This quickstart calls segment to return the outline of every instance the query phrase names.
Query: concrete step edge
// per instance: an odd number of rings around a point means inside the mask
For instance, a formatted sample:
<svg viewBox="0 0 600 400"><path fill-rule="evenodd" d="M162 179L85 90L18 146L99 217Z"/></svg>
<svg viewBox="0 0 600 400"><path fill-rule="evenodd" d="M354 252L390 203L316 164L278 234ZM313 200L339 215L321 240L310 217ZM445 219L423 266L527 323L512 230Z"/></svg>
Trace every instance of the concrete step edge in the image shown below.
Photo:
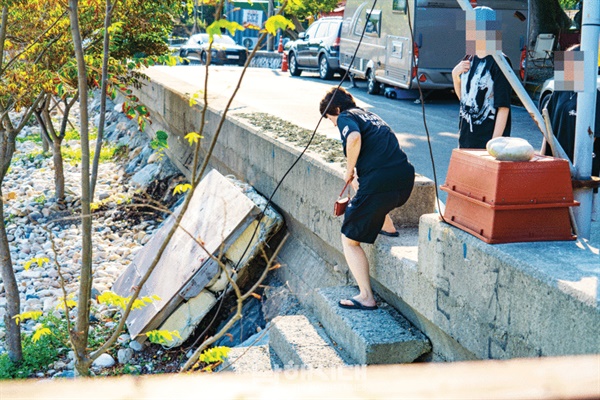
<svg viewBox="0 0 600 400"><path fill-rule="evenodd" d="M313 299L313 311L330 337L334 341L355 360L362 364L385 364L410 363L431 350L431 346L428 339L394 309L386 303L380 302L378 310L373 311L349 310L339 307L338 303L340 299L354 297L358 292L358 288L354 287L344 286L318 289Z"/></svg>
<svg viewBox="0 0 600 400"><path fill-rule="evenodd" d="M281 316L274 319L269 334L269 345L279 357L285 369L300 368L307 368L314 369L344 367L348 364L337 352L332 345L322 338L306 316L302 315L291 315L289 316Z"/></svg>

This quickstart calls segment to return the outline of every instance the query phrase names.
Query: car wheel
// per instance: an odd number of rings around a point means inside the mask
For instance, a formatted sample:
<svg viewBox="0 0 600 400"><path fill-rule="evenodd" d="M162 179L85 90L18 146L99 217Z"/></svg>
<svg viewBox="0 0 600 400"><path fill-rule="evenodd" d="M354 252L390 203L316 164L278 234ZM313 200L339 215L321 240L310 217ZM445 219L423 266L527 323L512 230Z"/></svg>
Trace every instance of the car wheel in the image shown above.
<svg viewBox="0 0 600 400"><path fill-rule="evenodd" d="M294 53L290 53L289 58L288 65L289 63L289 71L292 76L300 76L300 75L302 71L298 68L297 61L296 57Z"/></svg>
<svg viewBox="0 0 600 400"><path fill-rule="evenodd" d="M367 78L368 82L367 91L368 94L375 95L379 94L380 88L379 84L376 80L375 78L375 74L373 70L369 70L367 74Z"/></svg>
<svg viewBox="0 0 600 400"><path fill-rule="evenodd" d="M206 64L207 62L207 53L203 51L201 54L201 58L200 56L201 62L202 64Z"/></svg>
<svg viewBox="0 0 600 400"><path fill-rule="evenodd" d="M187 52L185 50L181 50L179 56L181 59L182 57L181 64L183 65L187 65L189 64L189 60L185 57L187 57Z"/></svg>
<svg viewBox="0 0 600 400"><path fill-rule="evenodd" d="M319 74L321 79L325 80L329 80L333 78L334 72L329 66L327 58L325 55L321 55L320 59L319 60Z"/></svg>
<svg viewBox="0 0 600 400"><path fill-rule="evenodd" d="M389 98L394 99L398 98L397 97L397 93L395 91L391 91L389 94Z"/></svg>

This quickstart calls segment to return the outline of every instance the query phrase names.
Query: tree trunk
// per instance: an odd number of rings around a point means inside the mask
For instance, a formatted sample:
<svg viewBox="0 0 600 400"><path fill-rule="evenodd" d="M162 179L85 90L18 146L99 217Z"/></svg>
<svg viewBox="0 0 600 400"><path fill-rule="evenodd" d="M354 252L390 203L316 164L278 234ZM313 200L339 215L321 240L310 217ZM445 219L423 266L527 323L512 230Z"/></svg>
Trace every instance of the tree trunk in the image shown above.
<svg viewBox="0 0 600 400"><path fill-rule="evenodd" d="M109 28L111 25L113 11L116 4L113 5L112 0L107 0L104 27L103 58L100 97L101 95L100 108L100 113L98 127L98 133L96 141L95 152L92 167L90 199L93 201L97 179L100 155L102 147L105 122L107 92L108 72L109 51L110 39Z"/></svg>
<svg viewBox="0 0 600 400"><path fill-rule="evenodd" d="M78 71L78 89L79 95L81 148L82 152L81 161L81 194L82 238L82 260L76 322L75 329L71 336L75 354L76 368L79 374L85 376L89 375L89 354L87 350L91 293L92 285L92 223L90 210L89 131L87 70L85 62L80 28L78 16L78 0L69 0L70 23Z"/></svg>
<svg viewBox="0 0 600 400"><path fill-rule="evenodd" d="M7 312L4 318L6 330L6 346L9 358L14 362L22 362L22 352L20 328L13 317L20 313L20 298L16 279L13 268L9 245L5 228L3 203L1 185L0 186L0 227L0 273L4 286L7 302ZM11 144L11 135L5 131L0 131L0 182L2 182L12 159L15 149L14 140Z"/></svg>
<svg viewBox="0 0 600 400"><path fill-rule="evenodd" d="M57 140L53 142L53 158L54 168L55 190L55 196L57 201L61 201L64 200L65 194L65 181L64 174L63 159L61 150L62 142L62 138L58 138Z"/></svg>
<svg viewBox="0 0 600 400"><path fill-rule="evenodd" d="M536 40L538 33L552 33L558 37L559 33L568 29L571 23L571 21L561 7L558 0L531 0L530 5L531 9L530 18L529 46L532 47L532 43Z"/></svg>

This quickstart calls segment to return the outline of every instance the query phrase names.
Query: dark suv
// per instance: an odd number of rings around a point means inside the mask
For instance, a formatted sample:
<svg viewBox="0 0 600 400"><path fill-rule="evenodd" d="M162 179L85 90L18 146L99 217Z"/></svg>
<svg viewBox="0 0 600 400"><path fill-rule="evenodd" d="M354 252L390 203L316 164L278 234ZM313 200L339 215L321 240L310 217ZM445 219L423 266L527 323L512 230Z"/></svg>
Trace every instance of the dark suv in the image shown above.
<svg viewBox="0 0 600 400"><path fill-rule="evenodd" d="M293 76L299 76L303 70L307 70L318 71L321 79L331 79L336 72L339 72L339 56L340 34L342 21L342 17L325 17L314 22L306 31L299 34L298 40L292 42L288 52L288 61L290 74Z"/></svg>

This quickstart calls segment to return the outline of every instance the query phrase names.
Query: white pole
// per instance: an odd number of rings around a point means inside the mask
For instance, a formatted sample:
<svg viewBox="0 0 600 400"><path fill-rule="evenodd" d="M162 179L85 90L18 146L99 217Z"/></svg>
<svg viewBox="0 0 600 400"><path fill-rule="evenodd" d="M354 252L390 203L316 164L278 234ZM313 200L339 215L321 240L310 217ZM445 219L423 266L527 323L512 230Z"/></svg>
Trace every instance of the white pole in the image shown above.
<svg viewBox="0 0 600 400"><path fill-rule="evenodd" d="M581 43L581 50L584 54L584 92L578 93L574 159L574 164L576 171L576 178L582 180L589 180L591 176L595 118L598 64L598 49L600 29L600 0L586 0L583 5L582 16ZM574 189L574 199L580 202L580 207L575 207L575 218L581 237L590 239L591 229L593 190L588 188Z"/></svg>

